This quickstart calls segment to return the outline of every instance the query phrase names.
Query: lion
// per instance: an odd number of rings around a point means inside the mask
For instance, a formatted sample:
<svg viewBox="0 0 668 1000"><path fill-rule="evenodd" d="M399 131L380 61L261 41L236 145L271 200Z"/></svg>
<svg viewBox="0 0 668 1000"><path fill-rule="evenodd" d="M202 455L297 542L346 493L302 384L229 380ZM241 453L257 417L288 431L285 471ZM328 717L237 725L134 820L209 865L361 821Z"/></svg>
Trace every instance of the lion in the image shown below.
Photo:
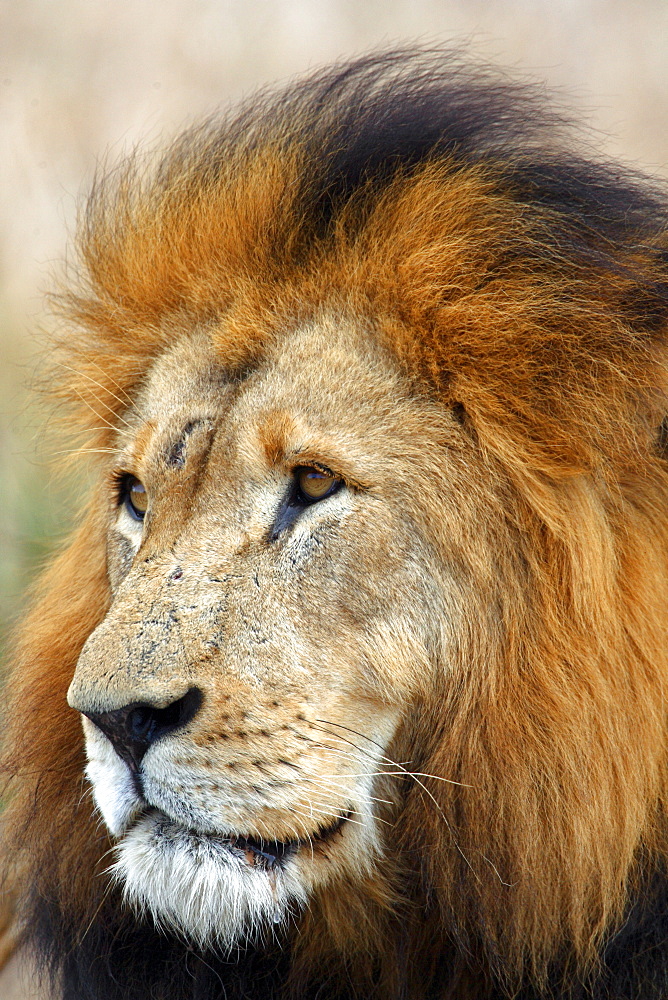
<svg viewBox="0 0 668 1000"><path fill-rule="evenodd" d="M2 850L21 934L63 1000L299 998L649 1000L668 996L667 770L668 592L668 235L668 198L660 184L595 155L538 91L443 51L397 50L339 63L191 128L158 157L137 154L95 182L79 231L79 270L62 294L52 387L93 471L92 490L71 539L46 571L18 643L5 731L4 770L8 780Z"/></svg>

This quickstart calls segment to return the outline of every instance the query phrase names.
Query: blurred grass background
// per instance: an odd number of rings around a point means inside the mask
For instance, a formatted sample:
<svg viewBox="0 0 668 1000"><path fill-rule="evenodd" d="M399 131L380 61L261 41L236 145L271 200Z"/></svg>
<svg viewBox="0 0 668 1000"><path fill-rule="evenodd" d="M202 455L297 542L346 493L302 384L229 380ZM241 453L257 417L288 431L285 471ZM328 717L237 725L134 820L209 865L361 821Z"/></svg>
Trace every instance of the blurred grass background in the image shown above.
<svg viewBox="0 0 668 1000"><path fill-rule="evenodd" d="M468 44L474 54L560 89L563 98L598 129L601 148L668 177L668 0L75 0L0 0L0 335L3 355L0 367L0 458L2 462L0 521L0 645L20 607L30 579L70 522L78 482L55 486L49 467L62 465L57 441L47 433L51 415L31 389L39 362L39 331L49 325L43 302L73 229L76 207L101 157L116 158L139 141L167 139L186 123L251 90L256 84L284 78L319 64L375 46L410 40Z"/></svg>

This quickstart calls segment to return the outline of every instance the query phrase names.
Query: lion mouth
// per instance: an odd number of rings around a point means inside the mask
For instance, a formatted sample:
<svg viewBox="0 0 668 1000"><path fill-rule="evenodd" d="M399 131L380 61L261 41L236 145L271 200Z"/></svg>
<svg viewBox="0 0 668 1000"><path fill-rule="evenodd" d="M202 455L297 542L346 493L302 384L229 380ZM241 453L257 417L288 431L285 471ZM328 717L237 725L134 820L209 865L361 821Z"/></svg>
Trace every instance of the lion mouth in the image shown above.
<svg viewBox="0 0 668 1000"><path fill-rule="evenodd" d="M207 841L223 847L238 859L246 862L250 867L271 872L277 868L282 868L288 860L303 848L308 848L313 854L329 844L334 837L339 834L352 815L352 809L341 815L328 825L318 828L306 838L299 838L283 841L238 835L223 836L203 833L185 828L157 809L153 809L149 812L157 823L156 833L170 839L177 833L181 836L185 834L195 842Z"/></svg>
<svg viewBox="0 0 668 1000"><path fill-rule="evenodd" d="M324 845L339 833L351 815L350 810L325 827L319 828L305 840L297 838L287 841L267 840L250 837L233 837L226 840L230 850L243 852L248 863L252 866L271 870L276 866L280 866L292 855L304 847L314 849Z"/></svg>

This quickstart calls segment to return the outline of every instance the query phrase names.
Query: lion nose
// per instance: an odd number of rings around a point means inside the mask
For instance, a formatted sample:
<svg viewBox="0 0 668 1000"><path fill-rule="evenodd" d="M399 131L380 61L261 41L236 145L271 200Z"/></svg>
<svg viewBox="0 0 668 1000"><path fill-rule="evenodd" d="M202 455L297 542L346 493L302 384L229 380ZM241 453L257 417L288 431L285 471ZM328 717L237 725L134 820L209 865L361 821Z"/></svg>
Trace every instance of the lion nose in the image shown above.
<svg viewBox="0 0 668 1000"><path fill-rule="evenodd" d="M200 689L192 688L183 696L165 707L158 708L148 703L132 703L116 710L98 713L83 712L93 722L110 741L119 757L126 762L135 775L138 771L142 760L149 747L162 737L187 725L198 711L202 701L202 695Z"/></svg>

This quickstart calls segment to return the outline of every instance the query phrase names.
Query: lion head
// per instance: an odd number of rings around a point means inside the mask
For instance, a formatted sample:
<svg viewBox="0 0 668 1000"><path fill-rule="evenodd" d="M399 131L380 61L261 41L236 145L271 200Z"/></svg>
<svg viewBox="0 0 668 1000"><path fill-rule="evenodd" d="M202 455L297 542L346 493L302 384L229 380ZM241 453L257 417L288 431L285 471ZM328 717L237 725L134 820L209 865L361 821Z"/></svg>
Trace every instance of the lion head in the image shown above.
<svg viewBox="0 0 668 1000"><path fill-rule="evenodd" d="M46 574L41 597L25 624L14 677L5 766L14 775L3 847L22 895L23 924L56 969L64 997L409 997L576 996L584 984L598 996L659 998L668 974L659 904L664 899L668 557L668 471L664 457L667 386L668 247L665 197L645 179L568 151L568 129L534 93L439 54L393 52L340 65L188 131L155 165L136 157L95 185L80 232L81 280L60 299L68 320L53 381L96 464L97 482L71 542Z"/></svg>

